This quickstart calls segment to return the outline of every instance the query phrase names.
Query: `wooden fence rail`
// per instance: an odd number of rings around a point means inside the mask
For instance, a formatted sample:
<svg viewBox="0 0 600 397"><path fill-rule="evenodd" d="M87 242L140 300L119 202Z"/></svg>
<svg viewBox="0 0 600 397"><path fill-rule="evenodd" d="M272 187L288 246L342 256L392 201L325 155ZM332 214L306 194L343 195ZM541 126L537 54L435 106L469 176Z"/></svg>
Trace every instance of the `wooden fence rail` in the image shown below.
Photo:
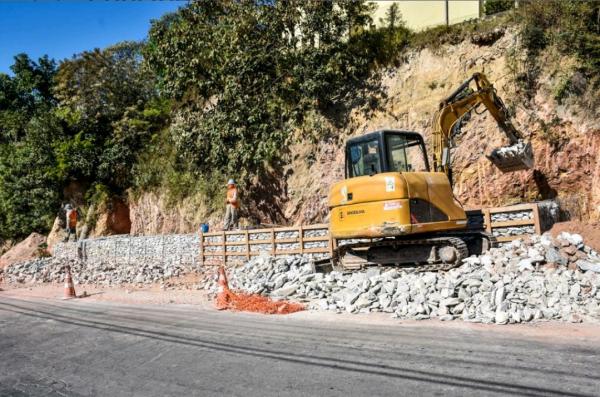
<svg viewBox="0 0 600 397"><path fill-rule="evenodd" d="M201 264L208 262L229 262L229 258L233 258L233 261L247 260L263 252L275 256L301 254L332 255L333 248L327 224L318 224L293 227L269 228L235 231L200 233L199 238L199 260Z"/></svg>
<svg viewBox="0 0 600 397"><path fill-rule="evenodd" d="M535 234L541 234L541 227L538 204L534 203L529 204L525 204L503 207L484 208L475 210L467 211L472 214L479 213L483 216L484 227L487 232L492 234L499 229L528 226L532 227ZM492 217L496 214L502 214L509 215L516 213L530 213L529 217L525 219L518 219L502 221L494 221ZM506 242L526 237L532 233L506 236L496 236L498 242Z"/></svg>

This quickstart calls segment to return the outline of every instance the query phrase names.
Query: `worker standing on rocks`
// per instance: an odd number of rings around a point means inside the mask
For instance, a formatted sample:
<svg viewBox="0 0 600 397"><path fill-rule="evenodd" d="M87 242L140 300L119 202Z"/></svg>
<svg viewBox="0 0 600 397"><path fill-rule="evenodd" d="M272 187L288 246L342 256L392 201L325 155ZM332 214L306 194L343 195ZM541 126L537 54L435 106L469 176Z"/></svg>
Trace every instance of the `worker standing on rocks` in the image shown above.
<svg viewBox="0 0 600 397"><path fill-rule="evenodd" d="M226 205L226 211L224 223L224 230L231 230L237 226L238 219L239 201L238 192L234 178L229 180L227 184Z"/></svg>
<svg viewBox="0 0 600 397"><path fill-rule="evenodd" d="M71 234L76 237L76 229L77 221L78 217L77 210L68 203L65 207L65 220L66 228L65 230L67 235L64 241L69 242Z"/></svg>

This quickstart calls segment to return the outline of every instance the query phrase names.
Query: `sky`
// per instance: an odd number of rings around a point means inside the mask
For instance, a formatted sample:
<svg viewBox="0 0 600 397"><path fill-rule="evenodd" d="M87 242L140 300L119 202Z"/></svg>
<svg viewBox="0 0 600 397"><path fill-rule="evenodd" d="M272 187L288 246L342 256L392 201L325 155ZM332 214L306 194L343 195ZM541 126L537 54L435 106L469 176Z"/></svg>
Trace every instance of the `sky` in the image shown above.
<svg viewBox="0 0 600 397"><path fill-rule="evenodd" d="M102 0L86 1L60 0L16 1L0 0L0 73L10 73L14 55L26 52L34 61L46 54L58 61L83 51L106 47L121 41L130 40L143 40L147 35L151 21L186 4L185 0L141 1L132 0L110 1Z"/></svg>

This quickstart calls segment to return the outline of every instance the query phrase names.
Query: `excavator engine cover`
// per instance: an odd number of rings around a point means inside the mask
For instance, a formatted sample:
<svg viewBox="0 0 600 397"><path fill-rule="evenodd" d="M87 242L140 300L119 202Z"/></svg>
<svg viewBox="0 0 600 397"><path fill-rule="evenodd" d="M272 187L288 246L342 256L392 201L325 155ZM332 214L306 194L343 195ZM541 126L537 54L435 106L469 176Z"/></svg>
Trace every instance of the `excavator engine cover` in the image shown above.
<svg viewBox="0 0 600 397"><path fill-rule="evenodd" d="M526 143L522 140L519 140L518 142L509 146L500 147L493 150L487 157L493 164L503 172L511 172L533 168L534 164L533 153L531 142Z"/></svg>

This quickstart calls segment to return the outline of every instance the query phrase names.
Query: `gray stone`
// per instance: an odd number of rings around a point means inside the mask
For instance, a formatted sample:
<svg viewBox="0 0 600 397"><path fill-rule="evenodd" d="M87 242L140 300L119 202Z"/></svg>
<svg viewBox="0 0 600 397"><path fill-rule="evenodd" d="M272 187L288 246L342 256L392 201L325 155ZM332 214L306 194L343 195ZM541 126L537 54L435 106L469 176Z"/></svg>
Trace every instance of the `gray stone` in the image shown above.
<svg viewBox="0 0 600 397"><path fill-rule="evenodd" d="M594 263L589 261L581 260L577 260L576 264L581 270L585 271L589 271L597 273L600 273L600 263Z"/></svg>
<svg viewBox="0 0 600 397"><path fill-rule="evenodd" d="M449 307L458 305L460 302L461 301L457 298L452 298L446 298L440 301L440 306Z"/></svg>
<svg viewBox="0 0 600 397"><path fill-rule="evenodd" d="M560 254L558 250L553 247L551 247L546 249L545 258L546 262L551 263L556 263L565 266L568 264L568 260L562 256Z"/></svg>
<svg viewBox="0 0 600 397"><path fill-rule="evenodd" d="M503 301L504 301L506 294L506 292L504 286L501 286L500 288L496 290L495 297L495 302L496 306L500 306Z"/></svg>
<svg viewBox="0 0 600 397"><path fill-rule="evenodd" d="M294 284L289 286L283 287L273 291L271 294L272 296L281 297L287 297L293 294L298 289L299 285L298 284Z"/></svg>
<svg viewBox="0 0 600 397"><path fill-rule="evenodd" d="M495 322L498 324L505 324L508 322L509 316L507 312L503 311L497 311L495 317Z"/></svg>
<svg viewBox="0 0 600 397"><path fill-rule="evenodd" d="M361 309L365 308L371 305L372 301L365 296L366 295L362 295L355 301L354 305L356 308Z"/></svg>

